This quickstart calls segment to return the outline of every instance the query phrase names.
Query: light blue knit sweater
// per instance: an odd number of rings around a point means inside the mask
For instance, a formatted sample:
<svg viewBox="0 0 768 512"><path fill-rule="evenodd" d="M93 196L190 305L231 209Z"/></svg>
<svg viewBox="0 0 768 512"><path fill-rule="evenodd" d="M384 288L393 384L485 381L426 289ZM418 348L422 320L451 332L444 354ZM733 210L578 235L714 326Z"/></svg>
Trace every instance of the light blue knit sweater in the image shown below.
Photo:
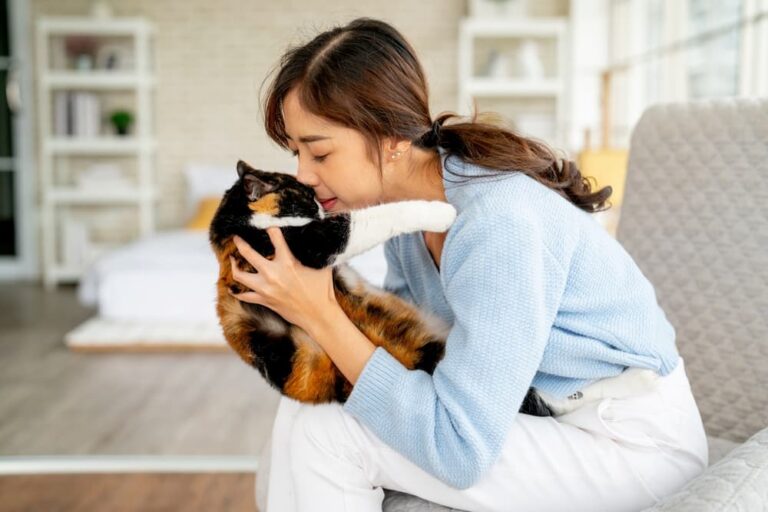
<svg viewBox="0 0 768 512"><path fill-rule="evenodd" d="M446 197L459 213L445 240L439 272L418 232L390 239L384 247L389 265L384 287L452 324L445 355L432 376L422 371L409 371L380 347L371 356L344 407L384 441L419 466L451 486L464 489L474 484L496 459L529 386L534 386L561 398L595 380L616 375L628 366L655 369L664 376L673 370L678 359L674 329L659 306L653 288L627 252L591 216L545 186L519 172L498 177L473 178L465 184L453 183L461 179L444 170L472 176L488 175L488 170L442 153Z"/></svg>

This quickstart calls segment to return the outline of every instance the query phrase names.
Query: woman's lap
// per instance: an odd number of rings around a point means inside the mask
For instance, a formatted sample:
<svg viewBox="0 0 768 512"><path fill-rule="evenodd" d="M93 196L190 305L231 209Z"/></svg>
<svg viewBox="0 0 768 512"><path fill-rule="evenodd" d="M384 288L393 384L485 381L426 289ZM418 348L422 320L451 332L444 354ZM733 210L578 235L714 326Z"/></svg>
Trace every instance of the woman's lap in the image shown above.
<svg viewBox="0 0 768 512"><path fill-rule="evenodd" d="M676 372L664 378L656 391L632 398L600 400L556 419L519 415L511 426L499 458L491 469L471 488L458 490L446 485L411 462L391 448L337 404L309 406L284 398L281 402L273 433L269 481L260 481L260 485L269 484L269 511L327 509L380 510L383 494L380 487L406 492L443 505L470 510L637 510L676 490L706 466L706 442L698 413L681 364Z"/></svg>

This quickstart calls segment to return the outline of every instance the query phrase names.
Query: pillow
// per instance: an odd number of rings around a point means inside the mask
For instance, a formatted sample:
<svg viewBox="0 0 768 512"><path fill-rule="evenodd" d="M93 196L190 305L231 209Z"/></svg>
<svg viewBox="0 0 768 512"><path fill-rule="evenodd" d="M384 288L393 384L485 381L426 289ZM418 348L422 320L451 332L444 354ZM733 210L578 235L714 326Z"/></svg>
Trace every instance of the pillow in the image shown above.
<svg viewBox="0 0 768 512"><path fill-rule="evenodd" d="M231 187L237 179L237 175L234 165L230 166L221 166L192 164L188 164L184 169L184 175L187 189L186 198L186 208L185 217L190 218L203 200L216 196L221 197L227 189Z"/></svg>
<svg viewBox="0 0 768 512"><path fill-rule="evenodd" d="M186 229L193 230L208 230L209 227L222 198L218 196L214 196L212 197L206 197L199 201L196 213L186 225Z"/></svg>

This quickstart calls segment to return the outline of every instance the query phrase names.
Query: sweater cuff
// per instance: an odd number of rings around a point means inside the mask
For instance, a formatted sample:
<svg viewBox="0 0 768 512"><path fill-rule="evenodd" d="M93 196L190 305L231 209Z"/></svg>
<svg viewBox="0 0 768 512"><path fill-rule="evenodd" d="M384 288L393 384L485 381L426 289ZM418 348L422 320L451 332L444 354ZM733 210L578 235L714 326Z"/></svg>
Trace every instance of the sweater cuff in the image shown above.
<svg viewBox="0 0 768 512"><path fill-rule="evenodd" d="M342 409L369 425L374 424L382 419L384 411L388 409L388 404L392 401L393 395L397 387L397 382L402 380L408 370L386 350L381 347L377 347L366 364Z"/></svg>

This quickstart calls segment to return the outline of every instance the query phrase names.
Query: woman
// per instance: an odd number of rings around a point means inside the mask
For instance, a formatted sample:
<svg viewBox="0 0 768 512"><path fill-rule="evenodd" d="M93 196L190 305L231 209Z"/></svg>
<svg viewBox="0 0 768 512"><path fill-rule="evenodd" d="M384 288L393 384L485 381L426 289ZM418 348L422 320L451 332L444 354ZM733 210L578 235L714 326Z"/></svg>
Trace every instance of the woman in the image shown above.
<svg viewBox="0 0 768 512"><path fill-rule="evenodd" d="M426 79L411 46L393 27L376 20L360 19L329 31L286 53L265 100L265 128L272 139L298 156L298 180L312 187L325 210L332 212L409 199L443 200L455 205L459 215L447 234L421 233L400 236L384 244L389 267L384 286L452 324L445 355L433 375L407 369L364 336L343 313L334 297L330 270L306 269L293 258L278 228L268 230L277 256L267 261L240 240L237 248L259 273L236 272L236 279L251 290L236 296L241 300L266 305L311 335L355 387L345 404L306 405L282 397L273 429L270 471L258 473L260 485L267 488L267 511L312 510L380 511L385 487L463 510L637 510L680 488L707 466L707 447L701 420L676 347L674 330L656 301L654 290L628 254L588 214L604 207L611 189L593 190L572 164L560 162L546 146L479 119L461 122L449 114L430 119ZM653 383L634 393L588 401L579 392L630 368L652 369ZM529 386L568 405L571 411L546 419L516 413Z"/></svg>

